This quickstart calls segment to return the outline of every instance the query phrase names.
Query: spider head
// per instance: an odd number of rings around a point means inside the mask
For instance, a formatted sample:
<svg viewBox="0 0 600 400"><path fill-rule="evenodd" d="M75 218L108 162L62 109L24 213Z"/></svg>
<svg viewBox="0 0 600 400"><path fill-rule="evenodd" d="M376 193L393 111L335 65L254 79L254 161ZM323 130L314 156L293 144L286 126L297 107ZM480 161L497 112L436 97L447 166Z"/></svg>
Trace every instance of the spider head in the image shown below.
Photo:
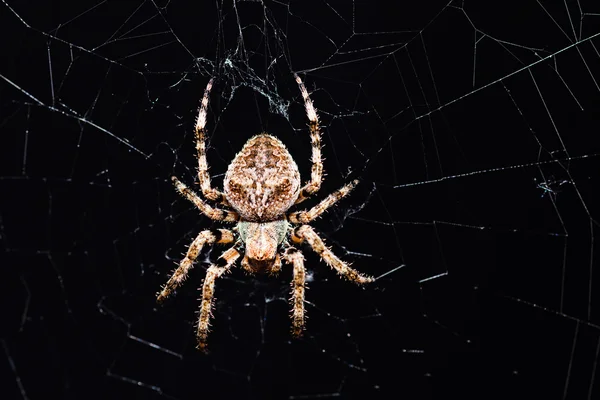
<svg viewBox="0 0 600 400"><path fill-rule="evenodd" d="M264 222L252 222L242 221L238 223L237 228L239 234L245 245L245 257L243 263L244 267L256 273L269 272L280 267L280 262L277 256L277 250L279 246L283 241L289 228L288 222L284 220Z"/></svg>

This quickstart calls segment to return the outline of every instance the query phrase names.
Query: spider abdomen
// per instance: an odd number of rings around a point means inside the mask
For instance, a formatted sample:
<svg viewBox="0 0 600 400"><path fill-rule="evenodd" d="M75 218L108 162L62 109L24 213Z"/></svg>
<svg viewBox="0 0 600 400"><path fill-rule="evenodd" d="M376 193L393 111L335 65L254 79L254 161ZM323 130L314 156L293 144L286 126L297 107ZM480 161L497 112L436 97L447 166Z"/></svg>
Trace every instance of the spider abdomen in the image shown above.
<svg viewBox="0 0 600 400"><path fill-rule="evenodd" d="M243 221L272 221L280 218L294 203L299 196L301 183L298 167L283 143L272 135L260 134L249 139L230 164L224 180L224 192L228 202L240 215Z"/></svg>

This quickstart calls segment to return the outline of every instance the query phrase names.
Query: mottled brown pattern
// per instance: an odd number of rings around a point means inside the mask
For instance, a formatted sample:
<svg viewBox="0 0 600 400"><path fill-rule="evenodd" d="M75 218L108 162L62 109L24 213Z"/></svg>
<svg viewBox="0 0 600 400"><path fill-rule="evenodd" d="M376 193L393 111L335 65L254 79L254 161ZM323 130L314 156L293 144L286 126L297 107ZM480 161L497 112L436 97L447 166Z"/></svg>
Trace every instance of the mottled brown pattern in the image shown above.
<svg viewBox="0 0 600 400"><path fill-rule="evenodd" d="M301 184L300 176L297 165L282 142L273 136L266 134L261 134L250 138L245 145L230 164L224 180L225 195L229 203L240 215L243 220L264 222L277 220L282 218L284 213L292 206L298 197Z"/></svg>
<svg viewBox="0 0 600 400"><path fill-rule="evenodd" d="M248 141L230 164L224 180L224 193L212 187L206 155L206 126L209 98L213 80L209 81L204 93L196 124L196 144L198 160L198 177L202 195L209 200L219 202L223 208L213 207L174 176L172 179L178 192L197 207L200 212L215 221L236 222L236 226L231 230L223 229L201 232L191 244L185 256L157 298L160 303L183 283L205 244L233 244L207 271L202 290L202 298L197 329L198 349L206 351L211 316L214 305L216 280L231 269L241 256L240 251L245 250L240 265L251 274L263 273L274 274L279 272L283 261L293 267L292 298L292 336L302 336L305 322L304 308L306 273L304 258L299 250L292 245L307 243L324 261L341 275L357 284L364 284L375 279L361 274L336 256L308 224L350 193L358 181L350 182L310 209L286 214L290 207L301 202L320 189L323 171L319 122L317 112L301 79L295 75L304 103L307 116L312 147L312 164L310 180L302 187L300 175L296 163L282 142L273 136L265 133L252 137Z"/></svg>

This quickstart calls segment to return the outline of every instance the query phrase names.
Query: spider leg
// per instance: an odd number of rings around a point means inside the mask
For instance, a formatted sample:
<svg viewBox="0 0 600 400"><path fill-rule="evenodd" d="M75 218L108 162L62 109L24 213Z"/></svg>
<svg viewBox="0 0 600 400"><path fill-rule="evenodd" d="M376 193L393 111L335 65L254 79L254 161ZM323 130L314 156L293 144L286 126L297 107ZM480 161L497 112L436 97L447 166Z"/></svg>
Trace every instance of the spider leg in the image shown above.
<svg viewBox="0 0 600 400"><path fill-rule="evenodd" d="M323 241L309 225L301 225L292 232L291 238L294 243L302 243L305 239L311 247L323 260L327 264L347 279L354 282L354 283L361 284L372 282L376 279L372 277L363 275L351 267L346 263L340 259L327 247L325 245Z"/></svg>
<svg viewBox="0 0 600 400"><path fill-rule="evenodd" d="M300 194L295 204L297 204L305 200L305 199L319 190L321 185L323 172L323 166L321 152L321 137L318 116L308 92L300 77L296 74L293 74L298 85L304 100L306 113L309 120L309 126L312 148L312 159L311 180L301 189Z"/></svg>
<svg viewBox="0 0 600 400"><path fill-rule="evenodd" d="M348 195L354 188L357 184L359 180L354 180L331 194L317 205L307 211L301 211L290 213L288 217L290 222L298 224L300 223L305 224L310 222L317 218L338 201Z"/></svg>
<svg viewBox="0 0 600 400"><path fill-rule="evenodd" d="M202 351L207 352L207 340L210 323L210 319L212 315L212 306L214 302L214 288L216 279L229 270L234 263L240 256L240 253L233 247L223 253L219 258L216 265L211 265L207 271L202 290L202 299L198 324L197 331L198 348Z"/></svg>
<svg viewBox="0 0 600 400"><path fill-rule="evenodd" d="M208 171L208 165L206 157L206 132L207 112L210 92L213 84L213 79L211 79L206 86L199 111L195 129L197 156L199 165L198 172L199 181L203 195L208 199L215 201L219 201L226 205L228 204L223 193L220 191L211 187L211 180Z"/></svg>
<svg viewBox="0 0 600 400"><path fill-rule="evenodd" d="M292 309L292 333L296 338L302 335L304 328L305 311L304 306L306 271L304 265L304 257L300 251L293 247L289 247L284 254L284 260L288 263L293 265L292 298L291 296Z"/></svg>
<svg viewBox="0 0 600 400"><path fill-rule="evenodd" d="M239 218L238 214L232 211L215 208L209 205L199 197L196 193L191 190L174 176L173 175L172 180L180 194L196 205L199 210L208 217L214 220L229 222L236 222Z"/></svg>
<svg viewBox="0 0 600 400"><path fill-rule="evenodd" d="M161 303L176 289L184 282L190 269L193 267L193 264L203 248L204 244L222 243L224 244L233 242L234 238L233 234L230 230L224 229L220 229L216 230L205 230L199 233L189 247L185 257L180 263L178 268L173 273L170 278L157 297L157 302Z"/></svg>

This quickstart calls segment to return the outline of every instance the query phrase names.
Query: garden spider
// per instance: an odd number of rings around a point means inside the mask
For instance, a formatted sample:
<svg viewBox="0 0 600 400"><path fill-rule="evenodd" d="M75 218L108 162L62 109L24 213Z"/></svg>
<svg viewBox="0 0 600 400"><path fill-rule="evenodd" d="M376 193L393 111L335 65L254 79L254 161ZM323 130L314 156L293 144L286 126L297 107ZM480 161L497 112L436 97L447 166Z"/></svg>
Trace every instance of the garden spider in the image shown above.
<svg viewBox="0 0 600 400"><path fill-rule="evenodd" d="M221 244L232 244L207 271L204 279L197 332L198 348L203 351L207 351L207 340L214 297L215 281L231 268L245 250L241 265L249 273L277 273L281 268L282 261L293 266L292 297L292 335L300 337L304 328L304 298L306 273L303 254L294 246L306 242L331 267L344 277L358 284L373 282L373 278L359 273L339 258L331 251L308 223L314 220L339 200L348 195L358 182L354 180L331 194L311 209L286 214L290 207L303 201L320 189L323 172L320 131L317 113L302 80L295 74L295 79L302 94L308 119L312 146L312 168L310 181L302 187L300 175L296 163L282 142L273 136L263 133L250 138L230 164L224 179L224 192L211 187L206 156L205 129L209 96L213 83L212 78L208 83L203 96L195 129L199 182L202 193L206 199L222 204L223 208L216 208L208 204L175 177L171 177L178 192L190 201L206 216L217 221L237 223L233 229L204 230L198 234L189 247L186 255L158 295L157 302L161 302L183 283L204 245Z"/></svg>

